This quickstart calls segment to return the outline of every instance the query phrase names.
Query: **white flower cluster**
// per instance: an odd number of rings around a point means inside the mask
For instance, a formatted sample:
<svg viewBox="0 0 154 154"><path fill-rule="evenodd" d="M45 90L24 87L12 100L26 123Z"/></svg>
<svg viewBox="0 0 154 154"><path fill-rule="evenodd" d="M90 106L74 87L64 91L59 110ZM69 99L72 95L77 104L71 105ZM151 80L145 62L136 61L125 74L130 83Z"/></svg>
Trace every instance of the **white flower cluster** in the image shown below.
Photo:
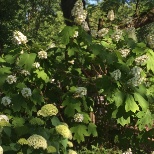
<svg viewBox="0 0 154 154"><path fill-rule="evenodd" d="M26 70L22 70L21 73L22 74L26 76L30 75L30 72Z"/></svg>
<svg viewBox="0 0 154 154"><path fill-rule="evenodd" d="M0 154L3 154L3 149L1 145L0 148Z"/></svg>
<svg viewBox="0 0 154 154"><path fill-rule="evenodd" d="M38 52L38 55L39 59L47 59L47 52L46 52L42 50L43 51Z"/></svg>
<svg viewBox="0 0 154 154"><path fill-rule="evenodd" d="M72 139L72 134L68 127L69 126L63 125L59 125L55 127L55 128L57 132L58 133L63 136L63 137L68 139Z"/></svg>
<svg viewBox="0 0 154 154"><path fill-rule="evenodd" d="M138 57L135 59L136 65L141 65L145 63L148 59L148 56L147 55L143 55L139 57Z"/></svg>
<svg viewBox="0 0 154 154"><path fill-rule="evenodd" d="M84 87L77 87L75 94L79 97L83 97L83 96L87 95L87 89Z"/></svg>
<svg viewBox="0 0 154 154"><path fill-rule="evenodd" d="M131 38L135 41L137 41L136 30L134 27L128 27L130 28L126 28L126 33L127 31L128 38Z"/></svg>
<svg viewBox="0 0 154 154"><path fill-rule="evenodd" d="M39 135L35 134L34 134L27 139L28 143L28 145L34 148L35 149L44 148L42 149L47 149L47 143L46 139Z"/></svg>
<svg viewBox="0 0 154 154"><path fill-rule="evenodd" d="M78 36L78 31L75 31L74 35L72 36L75 38L79 37Z"/></svg>
<svg viewBox="0 0 154 154"><path fill-rule="evenodd" d="M98 37L104 37L109 31L109 29L107 28L104 28L100 29L97 33Z"/></svg>
<svg viewBox="0 0 154 154"><path fill-rule="evenodd" d="M17 143L21 145L27 145L28 143L28 141L24 138L20 138Z"/></svg>
<svg viewBox="0 0 154 154"><path fill-rule="evenodd" d="M69 149L68 152L68 154L77 154L77 152L73 150Z"/></svg>
<svg viewBox="0 0 154 154"><path fill-rule="evenodd" d="M122 153L125 154L133 154L131 148L129 148L126 152Z"/></svg>
<svg viewBox="0 0 154 154"><path fill-rule="evenodd" d="M91 35L94 37L98 36L97 35L97 30L93 29L91 29Z"/></svg>
<svg viewBox="0 0 154 154"><path fill-rule="evenodd" d="M127 83L130 84L135 87L139 85L144 81L145 81L145 78L141 76L142 69L139 67L136 66L132 68L130 72L130 74L131 74L135 77L133 77L130 79L129 79Z"/></svg>
<svg viewBox="0 0 154 154"><path fill-rule="evenodd" d="M130 49L122 49L118 52L120 52L122 57L128 57L126 56L130 53Z"/></svg>
<svg viewBox="0 0 154 154"><path fill-rule="evenodd" d="M51 43L48 48L49 49L56 47L57 46L53 43Z"/></svg>
<svg viewBox="0 0 154 154"><path fill-rule="evenodd" d="M142 70L143 69L137 66L136 66L131 69L130 74L132 74L134 76L139 76L141 74Z"/></svg>
<svg viewBox="0 0 154 154"><path fill-rule="evenodd" d="M71 147L69 148L73 147L73 143L70 141L67 142L68 147Z"/></svg>
<svg viewBox="0 0 154 154"><path fill-rule="evenodd" d="M83 21L81 27L82 25L82 27L85 31L89 31L90 30L87 22L85 21Z"/></svg>
<svg viewBox="0 0 154 154"><path fill-rule="evenodd" d="M150 47L153 48L154 48L154 34L149 34L147 37L147 41Z"/></svg>
<svg viewBox="0 0 154 154"><path fill-rule="evenodd" d="M77 23L79 25L83 24L81 23L84 22L87 16L87 13L85 9L84 11L82 0L77 0L71 12L72 16L74 16L74 20L76 24Z"/></svg>
<svg viewBox="0 0 154 154"><path fill-rule="evenodd" d="M117 30L113 33L112 38L115 42L118 42L122 36L122 30L116 29Z"/></svg>
<svg viewBox="0 0 154 154"><path fill-rule="evenodd" d="M17 80L16 76L10 75L6 78L6 80L8 83L9 84L13 84L14 81L14 84Z"/></svg>
<svg viewBox="0 0 154 154"><path fill-rule="evenodd" d="M116 70L111 73L111 77L115 79L116 81L120 79L121 77L121 71L118 69Z"/></svg>
<svg viewBox="0 0 154 154"><path fill-rule="evenodd" d="M21 90L22 96L26 98L31 96L32 95L31 90L30 88L24 88Z"/></svg>
<svg viewBox="0 0 154 154"><path fill-rule="evenodd" d="M52 104L48 104L44 105L41 109L41 110L38 111L37 114L38 116L42 115L40 116L46 117L50 116L57 115L58 111L57 107Z"/></svg>
<svg viewBox="0 0 154 154"><path fill-rule="evenodd" d="M5 96L5 97L2 98L1 103L2 104L5 106L9 105L11 102L11 101L10 97Z"/></svg>
<svg viewBox="0 0 154 154"><path fill-rule="evenodd" d="M84 118L83 115L84 114L76 113L74 116L74 121L77 122L82 122Z"/></svg>
<svg viewBox="0 0 154 154"><path fill-rule="evenodd" d="M3 120L7 122L9 122L9 118L5 115L0 115L0 121L4 121Z"/></svg>
<svg viewBox="0 0 154 154"><path fill-rule="evenodd" d="M40 67L40 63L39 62L35 62L34 64L33 62L33 67L38 68Z"/></svg>
<svg viewBox="0 0 154 154"><path fill-rule="evenodd" d="M107 18L111 21L113 21L115 17L114 15L114 11L113 10L109 10L111 11L108 11Z"/></svg>
<svg viewBox="0 0 154 154"><path fill-rule="evenodd" d="M19 45L20 44L26 44L28 41L26 36L24 35L19 31L14 31L13 36L14 41L13 39L13 41L17 44Z"/></svg>
<svg viewBox="0 0 154 154"><path fill-rule="evenodd" d="M76 61L72 60L67 62L71 64L74 65L74 62Z"/></svg>

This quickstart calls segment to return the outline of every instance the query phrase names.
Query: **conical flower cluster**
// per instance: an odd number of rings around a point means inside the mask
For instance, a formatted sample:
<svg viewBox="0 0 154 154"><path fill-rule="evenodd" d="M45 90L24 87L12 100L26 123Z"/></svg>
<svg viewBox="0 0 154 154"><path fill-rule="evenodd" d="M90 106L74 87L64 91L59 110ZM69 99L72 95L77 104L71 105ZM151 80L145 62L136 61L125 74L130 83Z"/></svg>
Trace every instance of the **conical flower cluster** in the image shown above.
<svg viewBox="0 0 154 154"><path fill-rule="evenodd" d="M28 145L34 148L35 149L44 148L42 149L47 149L47 143L46 139L39 135L35 134L34 134L27 139L28 143Z"/></svg>
<svg viewBox="0 0 154 154"><path fill-rule="evenodd" d="M59 126L55 126L57 127L55 128L57 132L58 133L63 136L63 137L68 139L72 139L72 135L70 130L69 130L68 126L64 125L57 125Z"/></svg>
<svg viewBox="0 0 154 154"><path fill-rule="evenodd" d="M38 116L42 115L40 116L46 117L50 116L57 115L58 111L57 107L52 104L48 104L44 105L41 109L41 110L38 111L37 114Z"/></svg>

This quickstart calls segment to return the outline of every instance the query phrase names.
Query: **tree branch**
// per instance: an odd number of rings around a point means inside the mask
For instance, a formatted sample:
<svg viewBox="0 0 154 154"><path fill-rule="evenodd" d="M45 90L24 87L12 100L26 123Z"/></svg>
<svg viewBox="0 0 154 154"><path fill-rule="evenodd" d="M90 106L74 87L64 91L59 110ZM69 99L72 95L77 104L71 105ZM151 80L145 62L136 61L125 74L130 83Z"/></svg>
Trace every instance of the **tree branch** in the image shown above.
<svg viewBox="0 0 154 154"><path fill-rule="evenodd" d="M153 22L154 22L154 6L152 9L147 12L145 12L136 17L133 18L132 23L128 25L129 24L125 24L119 25L120 30L121 29L123 29L130 26L131 25L133 27L138 28L144 26Z"/></svg>

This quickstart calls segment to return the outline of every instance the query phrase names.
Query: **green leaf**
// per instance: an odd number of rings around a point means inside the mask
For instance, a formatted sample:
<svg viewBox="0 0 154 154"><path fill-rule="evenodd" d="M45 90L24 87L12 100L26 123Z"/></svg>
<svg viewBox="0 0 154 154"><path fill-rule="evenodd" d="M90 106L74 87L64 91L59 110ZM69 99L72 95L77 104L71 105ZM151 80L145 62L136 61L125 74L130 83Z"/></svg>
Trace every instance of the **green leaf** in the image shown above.
<svg viewBox="0 0 154 154"><path fill-rule="evenodd" d="M75 112L75 111L80 112L81 112L81 108L80 105L81 107L81 102L80 102L77 100L70 98L68 98L65 100L64 101L62 104L65 108L64 113L69 117L70 117L74 116Z"/></svg>
<svg viewBox="0 0 154 154"><path fill-rule="evenodd" d="M146 91L146 94L149 96L153 96L154 98L154 85L150 86Z"/></svg>
<svg viewBox="0 0 154 154"><path fill-rule="evenodd" d="M42 104L40 103L44 102L43 95L42 97L40 89L34 89L32 93L32 95L30 99L32 100L30 101L33 101L35 105L38 104Z"/></svg>
<svg viewBox="0 0 154 154"><path fill-rule="evenodd" d="M18 95L13 95L12 98L13 105L12 108L14 112L20 111L22 107L26 109L27 105L27 103L26 103L24 98L20 95L16 94Z"/></svg>
<svg viewBox="0 0 154 154"><path fill-rule="evenodd" d="M4 84L6 79L8 75L4 74L1 74L1 71L0 73L0 87Z"/></svg>
<svg viewBox="0 0 154 154"><path fill-rule="evenodd" d="M66 149L68 141L68 139L63 139L59 142L62 144L64 148L65 149Z"/></svg>
<svg viewBox="0 0 154 154"><path fill-rule="evenodd" d="M52 117L51 121L53 126L58 126L60 123L61 125L61 123L57 117L55 116L53 117Z"/></svg>
<svg viewBox="0 0 154 154"><path fill-rule="evenodd" d="M153 50L150 49L145 51L147 51L148 60L147 61L147 69L148 71L151 70L154 74L154 54Z"/></svg>
<svg viewBox="0 0 154 154"><path fill-rule="evenodd" d="M11 64L13 64L15 62L16 56L8 55L5 56L5 61Z"/></svg>
<svg viewBox="0 0 154 154"><path fill-rule="evenodd" d="M117 123L121 124L122 126L126 125L130 123L130 118L129 116L126 120L124 117L119 118L117 119Z"/></svg>
<svg viewBox="0 0 154 154"><path fill-rule="evenodd" d="M29 128L29 127L25 125L26 126L16 127L14 128L15 132L18 136L22 136L28 133L29 133L31 128Z"/></svg>
<svg viewBox="0 0 154 154"><path fill-rule="evenodd" d="M75 27L65 26L63 30L62 30L60 34L62 37L62 38L61 42L65 45L67 45L69 42L71 37L73 37L73 34L74 36L76 29L77 31L77 27L73 26Z"/></svg>
<svg viewBox="0 0 154 154"><path fill-rule="evenodd" d="M20 90L24 89L22 88L28 87L24 84L26 83L18 83L16 87Z"/></svg>
<svg viewBox="0 0 154 154"><path fill-rule="evenodd" d="M69 57L73 56L75 53L76 52L79 50L76 48L70 48L69 46L68 51L68 53Z"/></svg>
<svg viewBox="0 0 154 154"><path fill-rule="evenodd" d="M144 49L140 48L141 47L137 47L131 51L137 55L140 54L142 54L144 53Z"/></svg>
<svg viewBox="0 0 154 154"><path fill-rule="evenodd" d="M25 120L24 118L14 117L12 123L13 126L15 127L19 127L24 126Z"/></svg>
<svg viewBox="0 0 154 154"><path fill-rule="evenodd" d="M91 51L92 51L94 55L96 55L100 54L102 50L102 46L97 44L94 44L89 47Z"/></svg>
<svg viewBox="0 0 154 154"><path fill-rule="evenodd" d="M9 67L0 67L0 87L4 84L6 79L9 73L10 75L11 73L10 69L12 68Z"/></svg>
<svg viewBox="0 0 154 154"><path fill-rule="evenodd" d="M113 98L117 107L117 108L123 104L124 98L125 96L123 92L122 94L122 92L118 90L114 93L114 97Z"/></svg>
<svg viewBox="0 0 154 154"><path fill-rule="evenodd" d="M88 131L90 135L91 134L96 137L97 136L98 136L96 128L98 127L93 123L89 123L88 127Z"/></svg>
<svg viewBox="0 0 154 154"><path fill-rule="evenodd" d="M146 44L142 42L141 43L137 43L137 46L143 48L147 47L146 46Z"/></svg>
<svg viewBox="0 0 154 154"><path fill-rule="evenodd" d="M0 56L0 62L3 62L1 63L6 62L3 58L2 58Z"/></svg>
<svg viewBox="0 0 154 154"><path fill-rule="evenodd" d="M139 111L139 107L138 106L134 100L133 96L128 94L127 93L127 97L125 102L126 104L125 103L125 108L126 112L131 111L135 113L137 111Z"/></svg>
<svg viewBox="0 0 154 154"><path fill-rule="evenodd" d="M91 119L89 116L90 115L84 112L81 112L81 115L82 113L84 118L83 121L85 123L90 123L88 122L92 120Z"/></svg>
<svg viewBox="0 0 154 154"><path fill-rule="evenodd" d="M153 118L151 113L148 109L145 111L138 112L136 116L139 118L137 122L137 124L139 128L140 131L146 128L144 127L146 126L150 127L148 128L152 127L153 123Z"/></svg>
<svg viewBox="0 0 154 154"><path fill-rule="evenodd" d="M3 130L8 137L12 136L11 135L11 127L3 127Z"/></svg>
<svg viewBox="0 0 154 154"><path fill-rule="evenodd" d="M38 78L41 78L43 80L47 83L49 81L49 77L48 76L44 71L45 70L37 70L33 73L36 73Z"/></svg>
<svg viewBox="0 0 154 154"><path fill-rule="evenodd" d="M32 66L35 60L36 56L36 54L34 53L29 53L31 54L25 53L19 56L19 61L18 65L21 67L22 67L26 68L24 69L30 71L33 66Z"/></svg>
<svg viewBox="0 0 154 154"><path fill-rule="evenodd" d="M116 118L117 112L118 114L118 109L117 109L113 111L112 114L112 118Z"/></svg>
<svg viewBox="0 0 154 154"><path fill-rule="evenodd" d="M134 60L133 56L132 58L131 56L126 62L127 66L131 66L133 64Z"/></svg>
<svg viewBox="0 0 154 154"><path fill-rule="evenodd" d="M149 103L138 93L134 93L134 97L136 102L137 100L140 106L141 106L142 110L147 110L148 106L149 108Z"/></svg>
<svg viewBox="0 0 154 154"><path fill-rule="evenodd" d="M9 67L0 67L0 74L10 74L11 73L10 69L12 68Z"/></svg>
<svg viewBox="0 0 154 154"><path fill-rule="evenodd" d="M89 136L90 135L87 130L87 127L84 125L78 125L75 127L70 128L71 132L74 133L73 139L76 140L77 140L78 143L85 141L85 136Z"/></svg>

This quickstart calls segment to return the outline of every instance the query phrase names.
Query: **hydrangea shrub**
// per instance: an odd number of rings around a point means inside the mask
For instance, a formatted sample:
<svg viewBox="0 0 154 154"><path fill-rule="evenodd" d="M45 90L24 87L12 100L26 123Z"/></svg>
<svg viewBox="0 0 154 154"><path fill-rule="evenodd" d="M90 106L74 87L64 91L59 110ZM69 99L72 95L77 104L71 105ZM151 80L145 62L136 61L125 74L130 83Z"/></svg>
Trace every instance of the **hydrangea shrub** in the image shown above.
<svg viewBox="0 0 154 154"><path fill-rule="evenodd" d="M0 74L1 78L0 83L0 91L1 111L0 120L1 146L0 150L5 152L12 153L66 153L73 154L77 153L73 149L73 142L82 143L90 136L97 137L97 120L95 125L93 121L94 114L99 112L95 106L99 102L94 98L103 96L103 100L106 104L111 106L111 110L107 111L111 118L122 126L131 125L136 126L139 131L144 130L146 125L150 130L153 124L153 115L150 109L154 99L154 87L153 89L154 80L153 76L154 72L154 56L152 43L153 39L150 35L149 39L149 48L144 42L138 42L129 36L126 32L111 26L107 28L96 31L90 35L86 32L88 28L85 29L85 21L87 14L83 7L81 1L77 1L72 11L72 13L78 26L71 27L67 26L60 32L59 38L60 44L56 44L52 47L40 46L33 41L29 42L26 36L16 30L13 35L13 44L6 48L0 58ZM110 11L107 17L110 21L114 21L114 12Z"/></svg>

